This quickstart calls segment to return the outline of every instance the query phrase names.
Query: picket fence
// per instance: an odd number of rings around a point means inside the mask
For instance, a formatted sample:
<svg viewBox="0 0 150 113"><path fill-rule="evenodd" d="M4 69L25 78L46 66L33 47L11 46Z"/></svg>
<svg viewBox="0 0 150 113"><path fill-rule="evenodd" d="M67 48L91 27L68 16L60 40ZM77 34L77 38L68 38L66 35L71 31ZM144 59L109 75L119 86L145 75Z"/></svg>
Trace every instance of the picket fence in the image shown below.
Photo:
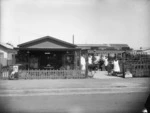
<svg viewBox="0 0 150 113"><path fill-rule="evenodd" d="M4 68L0 70L0 79L8 79L8 78L10 74L10 72L8 68Z"/></svg>
<svg viewBox="0 0 150 113"><path fill-rule="evenodd" d="M85 78L85 74L83 74L82 75L81 70L19 70L18 75L19 73L19 79L78 79ZM10 72L6 70L7 71L3 71L1 77L1 79L8 79L8 78L10 74Z"/></svg>

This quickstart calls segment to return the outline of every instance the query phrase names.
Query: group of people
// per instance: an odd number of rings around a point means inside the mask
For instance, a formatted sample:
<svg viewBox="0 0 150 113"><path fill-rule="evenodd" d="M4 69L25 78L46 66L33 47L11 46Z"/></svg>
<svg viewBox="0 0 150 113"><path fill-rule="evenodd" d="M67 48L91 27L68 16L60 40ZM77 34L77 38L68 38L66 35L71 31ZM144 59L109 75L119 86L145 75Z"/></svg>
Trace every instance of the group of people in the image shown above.
<svg viewBox="0 0 150 113"><path fill-rule="evenodd" d="M105 69L108 73L109 76L110 74L113 75L117 75L120 71L119 61L116 57L114 60L107 60L109 59L105 56L103 60L104 62Z"/></svg>
<svg viewBox="0 0 150 113"><path fill-rule="evenodd" d="M90 72L93 71L101 70L102 71L104 70L108 72L109 76L110 74L112 75L116 75L120 72L120 68L118 59L116 58L112 60L108 60L108 57L106 56L101 57L95 56L94 60L93 61L93 56L89 55L88 58L88 69ZM84 56L81 56L81 70L85 71L86 67L86 63L85 58Z"/></svg>
<svg viewBox="0 0 150 113"><path fill-rule="evenodd" d="M107 56L103 56L103 57L99 59L98 66L99 64L98 68L99 66L99 70L103 71L103 66L106 72L107 70L108 74L112 74L115 75L120 72L120 68L118 59L116 58L112 60L108 60L108 57Z"/></svg>

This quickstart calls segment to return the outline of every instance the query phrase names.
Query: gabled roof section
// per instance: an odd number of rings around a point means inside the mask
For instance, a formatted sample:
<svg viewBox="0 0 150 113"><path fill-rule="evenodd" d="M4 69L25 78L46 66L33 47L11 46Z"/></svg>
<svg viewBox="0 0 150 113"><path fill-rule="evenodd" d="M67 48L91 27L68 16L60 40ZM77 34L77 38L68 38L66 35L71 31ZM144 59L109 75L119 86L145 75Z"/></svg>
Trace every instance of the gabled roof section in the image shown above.
<svg viewBox="0 0 150 113"><path fill-rule="evenodd" d="M5 43L1 43L0 41L0 46L1 46L7 49L13 49L13 47Z"/></svg>
<svg viewBox="0 0 150 113"><path fill-rule="evenodd" d="M9 45L4 43L0 43L0 52L2 50L3 51L11 53L15 53L16 52L13 47Z"/></svg>
<svg viewBox="0 0 150 113"><path fill-rule="evenodd" d="M19 48L76 48L77 46L73 44L60 40L50 36L47 36L37 39L24 43L18 45Z"/></svg>

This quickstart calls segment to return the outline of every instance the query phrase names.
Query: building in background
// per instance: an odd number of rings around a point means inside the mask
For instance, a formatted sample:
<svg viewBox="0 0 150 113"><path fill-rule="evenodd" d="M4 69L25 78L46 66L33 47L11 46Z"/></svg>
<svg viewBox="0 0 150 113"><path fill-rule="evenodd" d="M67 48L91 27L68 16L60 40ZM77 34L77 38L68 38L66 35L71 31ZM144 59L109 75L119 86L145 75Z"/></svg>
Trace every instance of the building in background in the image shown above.
<svg viewBox="0 0 150 113"><path fill-rule="evenodd" d="M150 55L150 48L146 48L148 49L144 49L143 52L148 53L146 54Z"/></svg>
<svg viewBox="0 0 150 113"><path fill-rule="evenodd" d="M13 48L13 46L8 44L2 43L0 43L0 64L2 67L7 66L9 66L15 64L15 56L16 52Z"/></svg>
<svg viewBox="0 0 150 113"><path fill-rule="evenodd" d="M92 55L96 54L94 55L105 56L115 56L113 57L120 55L118 56L122 56L122 55L125 51L132 50L127 44L77 44L78 47L81 48L81 53L84 54L88 54Z"/></svg>

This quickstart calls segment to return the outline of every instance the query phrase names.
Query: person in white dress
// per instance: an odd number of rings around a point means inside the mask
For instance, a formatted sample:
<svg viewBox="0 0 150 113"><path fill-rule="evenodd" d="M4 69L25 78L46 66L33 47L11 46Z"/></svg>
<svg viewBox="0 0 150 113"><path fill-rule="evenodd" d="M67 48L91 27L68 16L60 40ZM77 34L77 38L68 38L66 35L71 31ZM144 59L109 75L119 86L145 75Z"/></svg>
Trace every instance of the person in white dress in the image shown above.
<svg viewBox="0 0 150 113"><path fill-rule="evenodd" d="M81 70L85 70L85 66L86 64L85 59L82 55L81 58Z"/></svg>
<svg viewBox="0 0 150 113"><path fill-rule="evenodd" d="M93 65L92 60L92 56L90 54L88 57L88 70L91 71L93 66L92 63Z"/></svg>
<svg viewBox="0 0 150 113"><path fill-rule="evenodd" d="M95 55L95 59L94 64L98 64L99 60L100 60L100 56L99 55Z"/></svg>
<svg viewBox="0 0 150 113"><path fill-rule="evenodd" d="M118 72L119 74L120 70L119 62L116 57L114 61L113 62L114 67L113 65L114 76L115 74L116 76Z"/></svg>
<svg viewBox="0 0 150 113"><path fill-rule="evenodd" d="M83 74L85 74L86 66L86 62L84 56L81 56L81 61L80 59L81 63L81 69Z"/></svg>
<svg viewBox="0 0 150 113"><path fill-rule="evenodd" d="M105 70L107 71L108 62L108 58L106 56L102 59L104 60Z"/></svg>
<svg viewBox="0 0 150 113"><path fill-rule="evenodd" d="M92 63L92 57L93 56L89 55L88 60L88 64L91 65Z"/></svg>

